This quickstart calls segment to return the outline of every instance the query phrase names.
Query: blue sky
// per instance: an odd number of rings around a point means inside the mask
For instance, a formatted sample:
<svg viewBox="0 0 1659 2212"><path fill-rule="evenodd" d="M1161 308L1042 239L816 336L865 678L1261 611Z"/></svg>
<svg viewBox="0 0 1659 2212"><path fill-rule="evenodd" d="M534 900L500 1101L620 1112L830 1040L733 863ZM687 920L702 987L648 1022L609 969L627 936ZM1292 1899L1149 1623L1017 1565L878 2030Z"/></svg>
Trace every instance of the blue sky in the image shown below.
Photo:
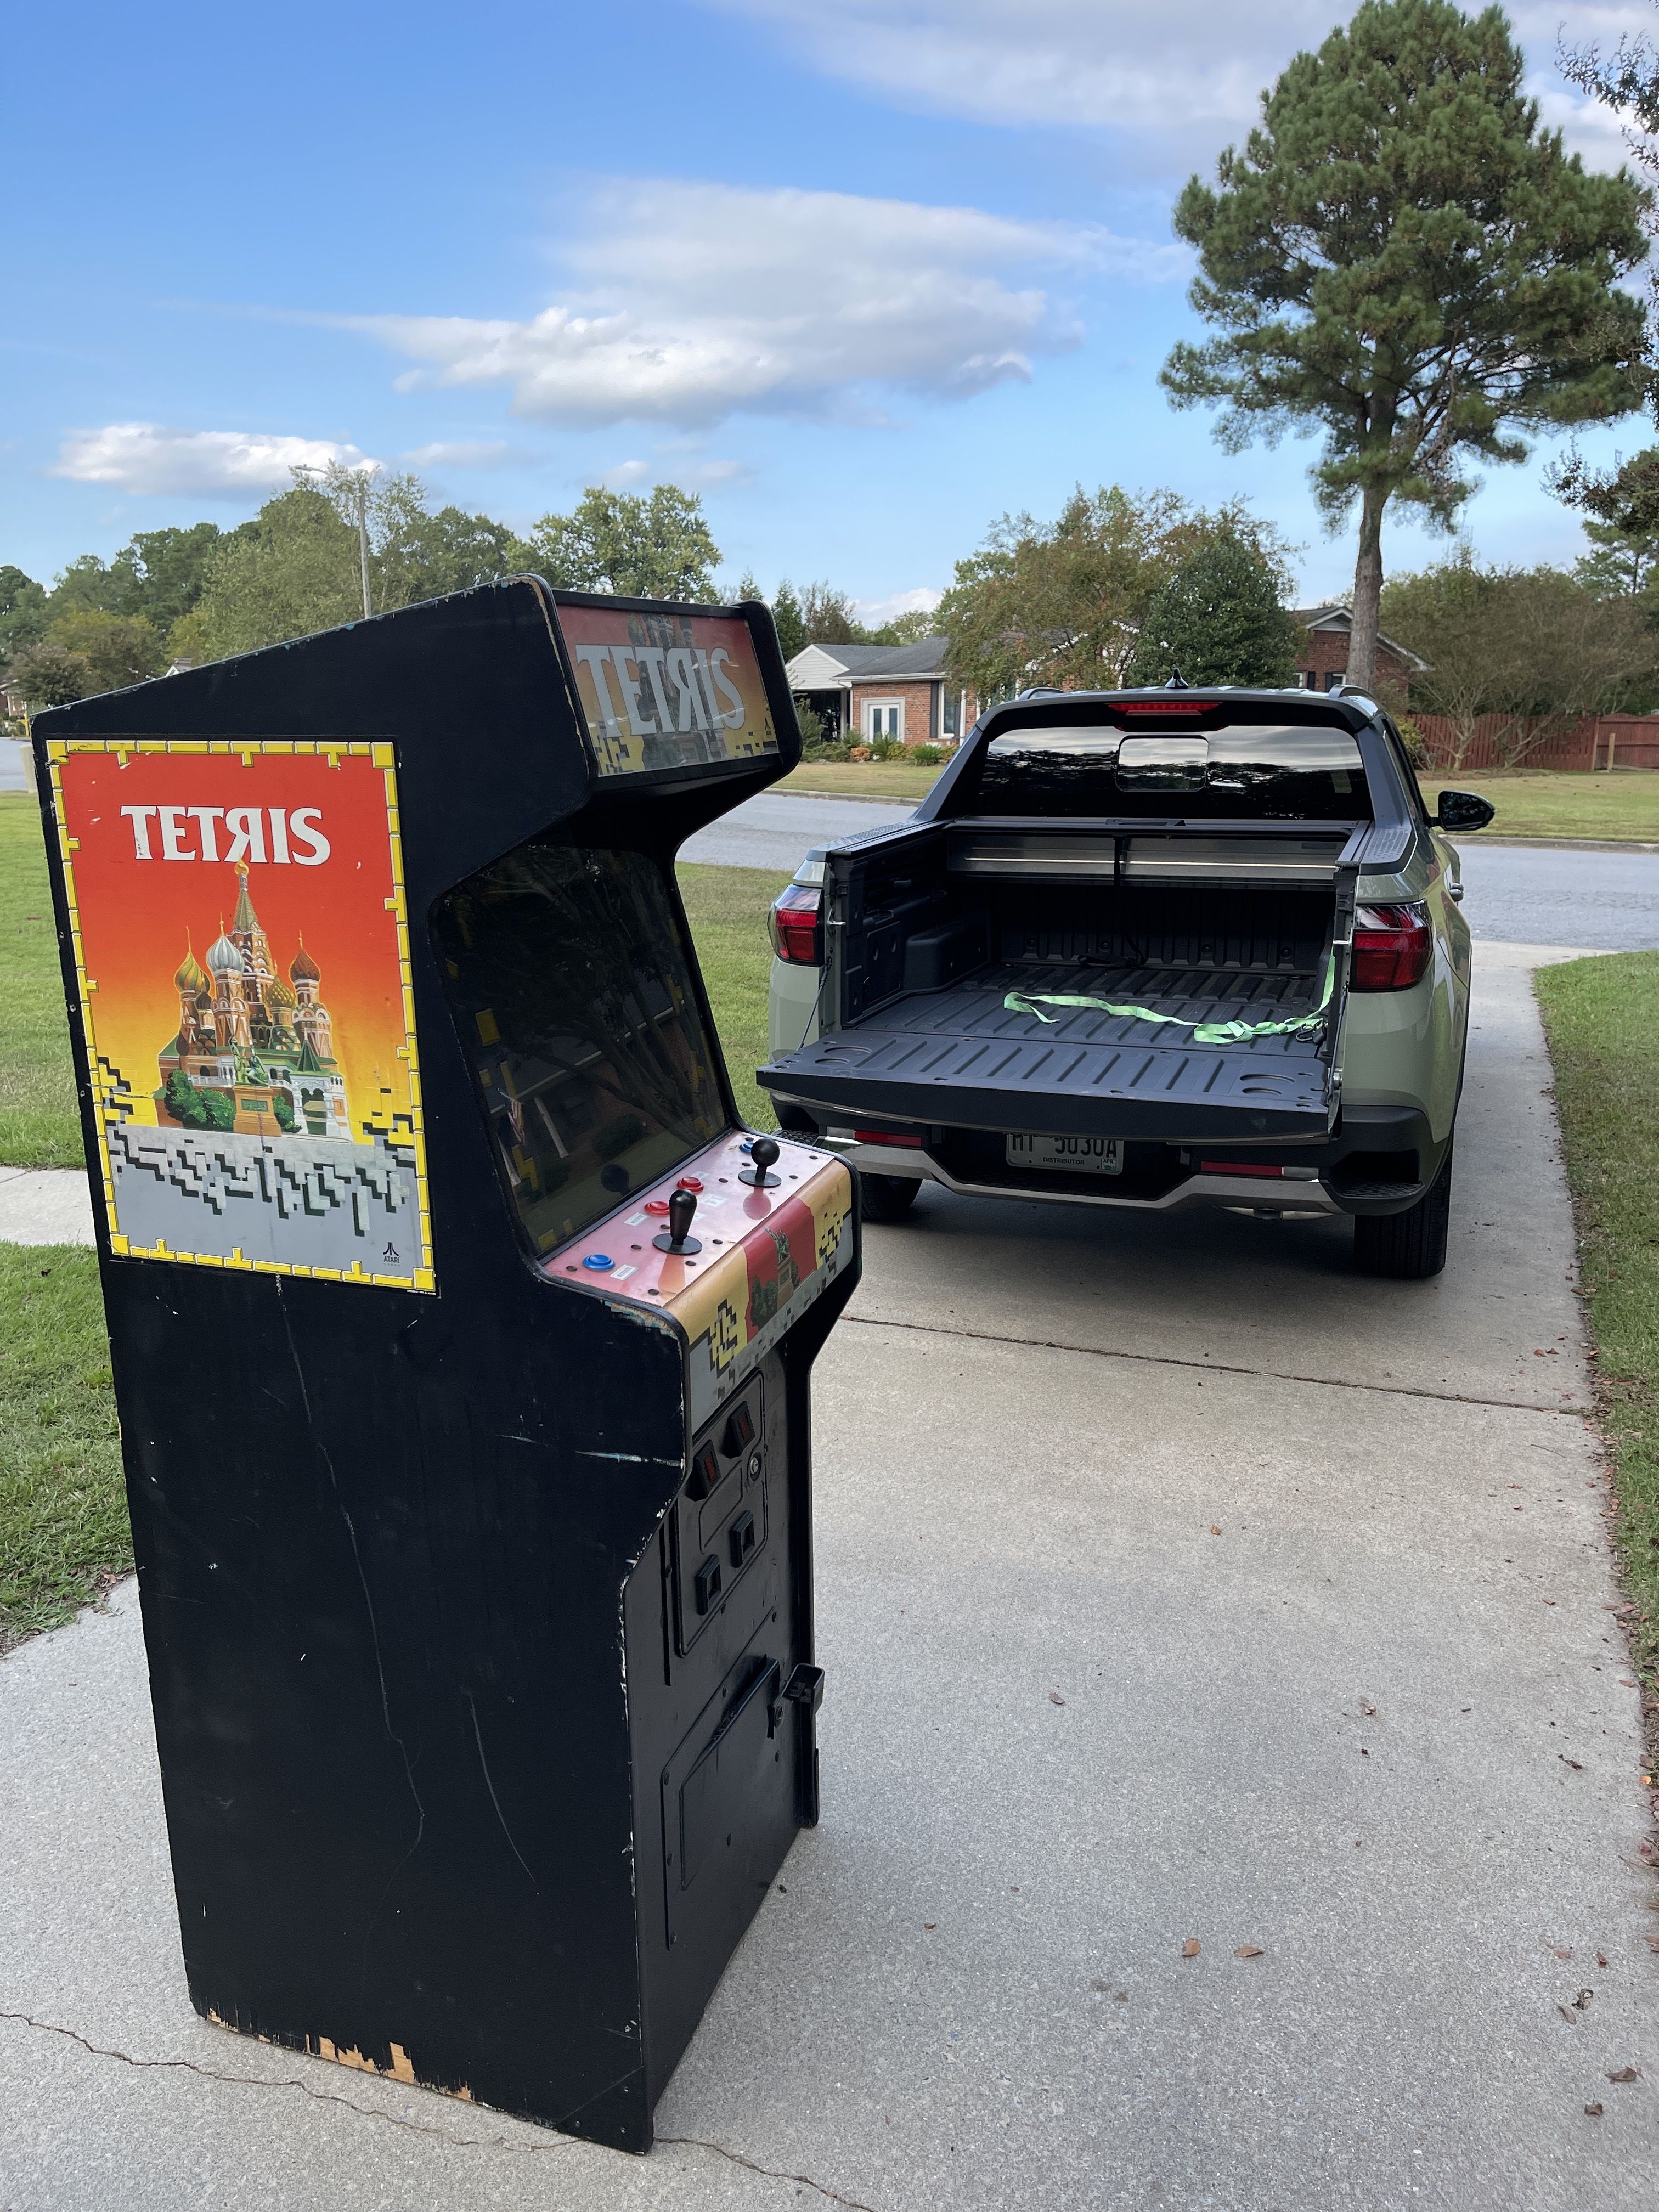
<svg viewBox="0 0 1659 2212"><path fill-rule="evenodd" d="M111 552L138 528L250 514L297 460L363 456L419 469L436 493L525 526L592 483L679 483L702 494L727 575L830 577L873 611L927 601L1005 509L1053 514L1073 483L1168 484L1204 504L1243 493L1301 545L1304 591L1321 597L1350 580L1351 541L1325 535L1306 489L1306 447L1222 454L1201 415L1172 413L1156 380L1171 341L1196 328L1167 213L1179 184L1249 126L1259 88L1348 10L1312 0L634 0L626 9L533 0L513 11L303 0L262 12L164 0L143 11L91 0L76 11L21 10L9 35L8 150L14 214L0 361L0 556L46 579L80 551ZM1529 0L1512 10L1546 113L1598 167L1620 159L1616 131L1553 73L1556 33L1607 39L1655 23L1647 0ZM1490 475L1468 514L1478 552L1500 560L1571 559L1578 528L1540 485L1544 453ZM1438 543L1397 522L1384 550L1394 571L1431 557ZM1586 442L1604 456L1645 441L1634 421Z"/></svg>

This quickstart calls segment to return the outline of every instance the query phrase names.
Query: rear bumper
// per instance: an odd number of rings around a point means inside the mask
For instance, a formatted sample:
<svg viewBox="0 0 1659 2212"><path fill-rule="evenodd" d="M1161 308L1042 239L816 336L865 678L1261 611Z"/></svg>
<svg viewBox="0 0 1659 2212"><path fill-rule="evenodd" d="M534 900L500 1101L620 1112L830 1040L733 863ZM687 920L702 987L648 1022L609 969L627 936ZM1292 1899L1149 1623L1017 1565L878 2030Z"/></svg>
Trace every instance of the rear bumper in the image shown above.
<svg viewBox="0 0 1659 2212"><path fill-rule="evenodd" d="M1335 1134L1321 1144L1240 1147L1222 1144L1135 1146L1122 1179L1000 1170L982 1132L918 1127L921 1145L903 1146L862 1141L835 1122L819 1129L816 1140L860 1172L933 1182L957 1194L1168 1213L1204 1205L1242 1208L1255 1212L1382 1215L1405 1211L1423 1197L1438 1173L1450 1142L1434 1143L1426 1114L1414 1108L1358 1105L1345 1109ZM1280 1178L1241 1170L1261 1167L1265 1151L1286 1170ZM1230 1152L1237 1154L1238 1174L1225 1173Z"/></svg>

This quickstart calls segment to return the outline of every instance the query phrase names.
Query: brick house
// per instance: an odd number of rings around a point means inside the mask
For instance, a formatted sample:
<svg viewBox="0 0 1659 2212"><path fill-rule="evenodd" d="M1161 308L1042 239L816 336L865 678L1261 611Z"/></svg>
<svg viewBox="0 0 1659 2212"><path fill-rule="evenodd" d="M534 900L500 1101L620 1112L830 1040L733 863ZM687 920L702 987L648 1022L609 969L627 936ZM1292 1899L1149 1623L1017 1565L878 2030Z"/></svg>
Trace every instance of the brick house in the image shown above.
<svg viewBox="0 0 1659 2212"><path fill-rule="evenodd" d="M1340 602L1291 611L1299 634L1297 676L1305 689L1331 692L1346 681L1352 628L1352 609ZM1425 672L1428 664L1403 647L1379 633L1376 669L1378 683L1391 691L1407 694L1413 676Z"/></svg>
<svg viewBox="0 0 1659 2212"><path fill-rule="evenodd" d="M941 635L902 647L830 644L808 646L789 661L787 673L793 695L818 714L827 737L854 742L896 738L908 746L927 743L953 745L972 725L978 710L975 695L949 683L945 666L947 640Z"/></svg>

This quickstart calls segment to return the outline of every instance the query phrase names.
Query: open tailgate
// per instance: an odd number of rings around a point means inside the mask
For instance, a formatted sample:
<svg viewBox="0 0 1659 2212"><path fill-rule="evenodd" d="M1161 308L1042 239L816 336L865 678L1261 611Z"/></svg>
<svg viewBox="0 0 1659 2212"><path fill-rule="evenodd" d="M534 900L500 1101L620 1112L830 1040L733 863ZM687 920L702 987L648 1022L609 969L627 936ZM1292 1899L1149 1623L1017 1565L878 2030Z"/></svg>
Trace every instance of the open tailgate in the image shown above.
<svg viewBox="0 0 1659 2212"><path fill-rule="evenodd" d="M1081 982L1078 969L999 962L942 989L899 995L757 1070L759 1082L778 1099L802 1104L822 1123L896 1122L1062 1135L1103 1135L1167 1142L1320 1141L1330 1134L1340 1106L1341 1051L1357 875L1357 838L1332 870L1334 895L1328 975L1292 976L1199 967L1095 970ZM1159 1024L1087 1006L1042 1005L1040 1012L1007 1006L1007 998L1086 994L1120 1005L1155 1000ZM1207 1044L1194 1040L1194 1026L1236 1022L1249 1027L1320 1014L1318 1027ZM832 852L827 871L832 924L848 879ZM839 988L832 972L825 997ZM833 960L837 932L828 932Z"/></svg>

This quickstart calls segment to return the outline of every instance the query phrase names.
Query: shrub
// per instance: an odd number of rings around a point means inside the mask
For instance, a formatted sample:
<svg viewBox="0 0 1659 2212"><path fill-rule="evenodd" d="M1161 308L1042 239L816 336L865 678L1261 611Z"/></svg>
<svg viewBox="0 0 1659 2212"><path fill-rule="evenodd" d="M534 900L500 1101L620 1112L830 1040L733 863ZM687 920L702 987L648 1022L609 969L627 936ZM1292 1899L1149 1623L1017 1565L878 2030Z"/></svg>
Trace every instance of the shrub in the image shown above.
<svg viewBox="0 0 1659 2212"><path fill-rule="evenodd" d="M923 743L911 749L908 757L915 763L924 765L937 765L945 758L945 753L941 746L930 743Z"/></svg>

